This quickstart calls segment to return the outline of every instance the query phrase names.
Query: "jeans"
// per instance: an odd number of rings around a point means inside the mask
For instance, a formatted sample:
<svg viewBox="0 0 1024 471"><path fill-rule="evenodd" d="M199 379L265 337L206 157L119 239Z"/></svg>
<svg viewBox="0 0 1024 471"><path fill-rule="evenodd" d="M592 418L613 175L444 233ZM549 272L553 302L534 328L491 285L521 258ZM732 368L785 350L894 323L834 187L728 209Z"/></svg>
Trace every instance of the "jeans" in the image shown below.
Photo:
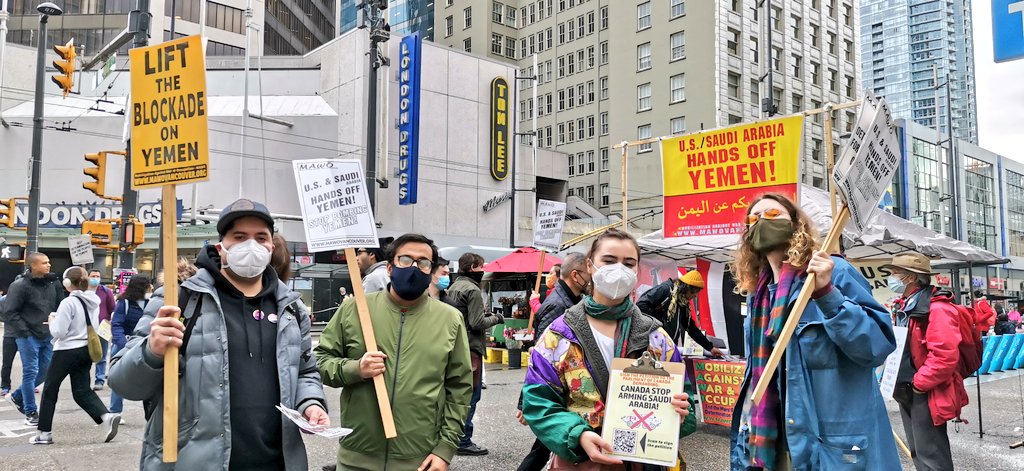
<svg viewBox="0 0 1024 471"><path fill-rule="evenodd" d="M105 382L107 361L108 346L108 342L101 337L99 338L102 349L102 356L100 360L95 363L95 382L100 383Z"/></svg>
<svg viewBox="0 0 1024 471"><path fill-rule="evenodd" d="M22 363L22 383L19 389L13 393L15 401L22 401L27 416L38 411L33 388L43 383L51 361L53 353L51 341L52 337L48 336L41 339L33 336L21 337L16 339L18 350Z"/></svg>
<svg viewBox="0 0 1024 471"><path fill-rule="evenodd" d="M123 410L123 399L112 387L111 390L109 412L120 414ZM113 358L121 349L111 342L110 347L111 349L110 354L110 358Z"/></svg>
<svg viewBox="0 0 1024 471"><path fill-rule="evenodd" d="M44 432L52 432L52 422L58 397L59 390L63 381L67 376L71 376L71 387L74 400L93 420L97 424L102 423L103 415L108 412L99 398L91 388L90 379L90 372L92 364L87 346L67 350L59 350L54 352L51 365L46 376L46 385L42 394L38 430Z"/></svg>
<svg viewBox="0 0 1024 471"><path fill-rule="evenodd" d="M470 408L464 428L464 435L460 442L459 447L464 448L471 446L473 443L472 439L474 430L473 420L477 404L481 398L482 386L482 356L475 352L471 352L471 361L473 369L473 390L471 400Z"/></svg>
<svg viewBox="0 0 1024 471"><path fill-rule="evenodd" d="M2 368L0 368L0 388L10 389L11 385L11 373L14 359L18 349L15 337L4 337L2 345Z"/></svg>

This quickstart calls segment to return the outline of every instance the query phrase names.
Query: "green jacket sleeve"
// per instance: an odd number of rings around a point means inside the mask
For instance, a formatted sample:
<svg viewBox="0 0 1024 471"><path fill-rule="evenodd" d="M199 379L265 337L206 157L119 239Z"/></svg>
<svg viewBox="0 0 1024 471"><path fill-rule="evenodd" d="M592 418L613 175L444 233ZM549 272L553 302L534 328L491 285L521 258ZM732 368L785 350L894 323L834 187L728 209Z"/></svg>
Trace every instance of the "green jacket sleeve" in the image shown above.
<svg viewBox="0 0 1024 471"><path fill-rule="evenodd" d="M467 322L471 330L483 332L502 321L502 319L494 315L488 315L485 311L481 291L477 288L465 291L461 294L466 297L467 313Z"/></svg>
<svg viewBox="0 0 1024 471"><path fill-rule="evenodd" d="M472 380L472 368L467 333L460 320L453 324L455 342L449 354L444 383L446 399L444 403L443 419L440 425L439 440L432 453L450 463L454 456L464 431L464 427L469 411L473 387Z"/></svg>
<svg viewBox="0 0 1024 471"><path fill-rule="evenodd" d="M346 346L345 324L344 319L355 315L356 307L354 298L350 298L340 306L322 333L318 345L315 349L316 362L324 385L332 387L343 387L364 381L359 372L359 358L349 358Z"/></svg>
<svg viewBox="0 0 1024 471"><path fill-rule="evenodd" d="M523 389L523 415L533 432L546 447L561 458L575 462L579 462L589 457L580 445L580 436L587 431L594 431L579 415L567 409L563 399L552 387L542 384L526 384Z"/></svg>

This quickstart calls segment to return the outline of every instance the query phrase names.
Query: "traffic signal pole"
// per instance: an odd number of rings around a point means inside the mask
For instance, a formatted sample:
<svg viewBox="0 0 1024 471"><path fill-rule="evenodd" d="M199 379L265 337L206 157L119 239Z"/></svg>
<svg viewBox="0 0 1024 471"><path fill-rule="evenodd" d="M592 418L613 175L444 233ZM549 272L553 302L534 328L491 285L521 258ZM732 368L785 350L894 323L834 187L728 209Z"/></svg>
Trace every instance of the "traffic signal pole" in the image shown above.
<svg viewBox="0 0 1024 471"><path fill-rule="evenodd" d="M41 165L42 157L41 153L42 137L43 111L46 45L48 15L40 14L40 28L38 38L33 124L33 131L31 157L28 219L27 224L27 240L26 255L38 251L38 238L39 224Z"/></svg>
<svg viewBox="0 0 1024 471"><path fill-rule="evenodd" d="M131 220L135 218L138 208L138 192L132 189L132 166L131 137L126 141L126 155L125 159L123 197L120 230L119 268L125 269L134 268L134 255L128 234L134 229ZM150 22L151 17L150 8L150 0L135 0L135 8L129 13L129 28L134 37L130 48L144 47L148 45ZM127 103L127 120L132 118L131 103ZM170 217L176 219L176 214L162 214L163 218Z"/></svg>

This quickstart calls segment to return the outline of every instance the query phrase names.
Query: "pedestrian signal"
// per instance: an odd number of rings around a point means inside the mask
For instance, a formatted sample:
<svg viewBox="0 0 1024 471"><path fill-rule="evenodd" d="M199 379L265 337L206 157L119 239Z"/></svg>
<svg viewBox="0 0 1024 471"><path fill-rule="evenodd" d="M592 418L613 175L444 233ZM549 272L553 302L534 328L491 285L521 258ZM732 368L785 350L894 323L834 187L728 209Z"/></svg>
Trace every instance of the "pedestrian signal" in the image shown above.
<svg viewBox="0 0 1024 471"><path fill-rule="evenodd" d="M54 45L53 49L60 57L60 59L53 61L53 65L60 74L51 77L52 81L58 85L63 91L63 97L65 97L72 91L74 84L74 73L76 69L75 61L76 57L74 38L72 38L64 45Z"/></svg>

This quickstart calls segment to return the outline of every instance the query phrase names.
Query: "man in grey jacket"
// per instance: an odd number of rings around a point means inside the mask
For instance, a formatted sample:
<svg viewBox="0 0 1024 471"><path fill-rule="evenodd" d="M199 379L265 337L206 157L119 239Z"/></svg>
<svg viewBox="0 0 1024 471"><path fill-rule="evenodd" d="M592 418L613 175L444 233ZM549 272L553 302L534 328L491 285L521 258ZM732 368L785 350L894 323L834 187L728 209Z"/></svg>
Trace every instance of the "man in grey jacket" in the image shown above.
<svg viewBox="0 0 1024 471"><path fill-rule="evenodd" d="M225 208L217 225L221 241L203 250L197 259L198 273L182 283L179 306L164 306L162 294L153 296L135 330L135 338L113 359L109 379L111 387L126 399L155 401L158 411L162 409L163 357L169 347L180 347L182 371L179 399L179 452L177 465L162 463L162 414L154 414L147 423L140 467L145 470L169 469L284 470L306 470L308 466L304 445L297 426L274 408L278 403L301 412L311 424L329 425L323 389L312 350L309 312L297 301L300 296L278 280L276 271L269 267L274 222L265 206L242 198ZM185 323L178 319L184 313Z"/></svg>

